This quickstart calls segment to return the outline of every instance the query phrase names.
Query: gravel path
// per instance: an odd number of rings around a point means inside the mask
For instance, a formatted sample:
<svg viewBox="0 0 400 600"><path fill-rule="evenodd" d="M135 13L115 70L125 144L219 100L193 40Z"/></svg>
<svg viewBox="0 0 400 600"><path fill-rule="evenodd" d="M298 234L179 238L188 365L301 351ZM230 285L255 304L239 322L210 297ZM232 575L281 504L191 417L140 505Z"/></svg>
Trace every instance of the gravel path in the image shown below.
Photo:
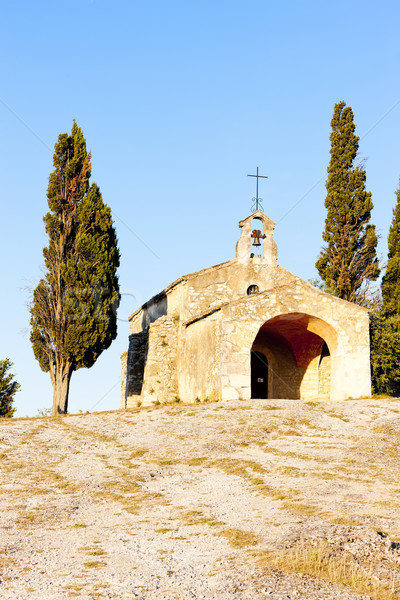
<svg viewBox="0 0 400 600"><path fill-rule="evenodd" d="M363 400L334 403L308 403L284 400L255 400L220 403L168 406L50 418L4 420L0 421L0 599L32 600L91 599L99 598L161 600L238 600L259 599L348 600L396 598L400 585L400 487L399 474L400 400Z"/></svg>

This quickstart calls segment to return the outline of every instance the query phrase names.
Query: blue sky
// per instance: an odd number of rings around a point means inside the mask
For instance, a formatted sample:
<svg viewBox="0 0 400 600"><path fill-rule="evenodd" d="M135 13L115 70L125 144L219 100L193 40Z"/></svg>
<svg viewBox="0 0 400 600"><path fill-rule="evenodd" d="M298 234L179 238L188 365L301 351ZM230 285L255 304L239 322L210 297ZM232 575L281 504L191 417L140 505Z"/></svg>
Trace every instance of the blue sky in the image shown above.
<svg viewBox="0 0 400 600"><path fill-rule="evenodd" d="M372 219L381 234L380 252L385 259L388 232L400 174L400 46L398 32L400 5L394 1L313 2L225 1L129 1L83 0L0 3L1 80L0 103L0 168L2 273L0 357L9 356L22 387L16 398L17 416L32 415L52 404L50 376L41 372L30 347L28 304L31 289L41 276L42 249L46 242L42 218L47 210L46 189L52 166L52 152L59 133L70 131L74 117L82 129L93 157L93 180L99 185L106 203L112 208L121 252L120 282L122 295L117 339L92 368L72 374L69 410L107 410L119 406L119 356L128 347L128 315L140 304L181 275L233 258L239 231L237 223L250 213L255 180L246 176L257 168L270 178L259 185L265 211L275 222L280 264L305 279L316 276L314 265L322 243L326 169L329 159L330 122L335 102L343 100L353 108L360 142L360 158L366 158L367 182L375 206Z"/></svg>

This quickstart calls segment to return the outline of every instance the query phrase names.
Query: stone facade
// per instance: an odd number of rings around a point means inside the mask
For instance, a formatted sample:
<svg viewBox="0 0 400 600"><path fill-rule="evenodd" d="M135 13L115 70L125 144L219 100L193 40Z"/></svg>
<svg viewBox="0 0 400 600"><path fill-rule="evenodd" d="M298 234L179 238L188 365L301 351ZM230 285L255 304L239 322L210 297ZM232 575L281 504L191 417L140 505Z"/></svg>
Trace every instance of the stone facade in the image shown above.
<svg viewBox="0 0 400 600"><path fill-rule="evenodd" d="M327 294L307 283L278 265L277 246L273 239L274 223L259 210L239 223L241 235L236 248L236 259L180 278L130 316L129 348L122 358L122 382L121 407L132 407L142 404L165 403L178 398L188 402L210 399L228 399L259 397L296 399L324 399L339 400L350 397L356 398L370 395L369 335L368 314L365 309ZM255 254L252 238L255 224L257 229L262 231L260 255Z"/></svg>

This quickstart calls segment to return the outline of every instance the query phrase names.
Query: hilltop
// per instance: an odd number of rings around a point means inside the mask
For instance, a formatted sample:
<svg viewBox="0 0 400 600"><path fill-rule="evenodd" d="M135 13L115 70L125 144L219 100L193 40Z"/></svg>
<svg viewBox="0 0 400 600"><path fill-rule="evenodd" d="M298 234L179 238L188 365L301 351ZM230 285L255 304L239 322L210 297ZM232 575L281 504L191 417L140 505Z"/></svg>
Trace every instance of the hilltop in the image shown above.
<svg viewBox="0 0 400 600"><path fill-rule="evenodd" d="M339 402L310 403L282 400L258 400L188 405L175 404L135 410L0 421L0 595L2 599L59 600L66 598L95 598L163 600L204 599L208 600L291 599L317 600L373 598L379 600L394 598L393 589L400 590L400 493L399 474L400 400L370 399Z"/></svg>

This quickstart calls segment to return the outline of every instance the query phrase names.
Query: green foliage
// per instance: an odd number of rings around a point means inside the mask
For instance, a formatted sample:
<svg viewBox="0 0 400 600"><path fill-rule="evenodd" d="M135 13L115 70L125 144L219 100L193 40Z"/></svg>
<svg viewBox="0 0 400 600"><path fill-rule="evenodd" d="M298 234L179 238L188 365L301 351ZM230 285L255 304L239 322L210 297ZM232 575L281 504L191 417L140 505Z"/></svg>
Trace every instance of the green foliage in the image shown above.
<svg viewBox="0 0 400 600"><path fill-rule="evenodd" d="M400 186L396 193L397 202L393 210L393 218L388 239L388 262L385 275L383 277L381 289L382 289L383 307L385 314L390 315L400 315Z"/></svg>
<svg viewBox="0 0 400 600"><path fill-rule="evenodd" d="M369 223L373 206L370 192L365 190L366 174L364 169L353 164L357 156L359 139L355 134L352 109L342 102L335 105L333 117L331 122L332 130L330 137L331 143L331 159L328 167L327 192L325 203L327 214L323 239L326 242L315 265L324 284L325 290L343 299L363 303L368 283L377 279L380 271L376 254L377 238L374 226Z"/></svg>
<svg viewBox="0 0 400 600"><path fill-rule="evenodd" d="M31 338L34 354L44 372L50 372L54 391L53 412L66 412L70 377L73 371L83 367L91 367L102 352L109 347L117 332L116 312L120 301L118 279L116 273L119 262L116 234L113 225L110 208L104 204L99 188L95 183L90 186L91 161L81 129L74 122L71 135L61 133L56 144L53 161L55 169L50 175L47 196L50 211L45 215L44 220L49 243L43 250L46 272L34 291L31 309Z"/></svg>
<svg viewBox="0 0 400 600"><path fill-rule="evenodd" d="M400 315L395 315L387 316L382 308L372 315L370 326L371 358L371 371L373 391L379 393L397 397L400 396Z"/></svg>
<svg viewBox="0 0 400 600"><path fill-rule="evenodd" d="M381 284L382 298L382 304L379 310L373 316L371 322L371 368L373 389L377 393L400 396L400 187L396 193L397 200L393 212L393 218L388 239L388 264Z"/></svg>
<svg viewBox="0 0 400 600"><path fill-rule="evenodd" d="M14 374L8 372L12 365L12 364L8 358L0 361L0 417L11 418L13 415L16 409L12 406L15 393L20 389L20 384L14 380Z"/></svg>

